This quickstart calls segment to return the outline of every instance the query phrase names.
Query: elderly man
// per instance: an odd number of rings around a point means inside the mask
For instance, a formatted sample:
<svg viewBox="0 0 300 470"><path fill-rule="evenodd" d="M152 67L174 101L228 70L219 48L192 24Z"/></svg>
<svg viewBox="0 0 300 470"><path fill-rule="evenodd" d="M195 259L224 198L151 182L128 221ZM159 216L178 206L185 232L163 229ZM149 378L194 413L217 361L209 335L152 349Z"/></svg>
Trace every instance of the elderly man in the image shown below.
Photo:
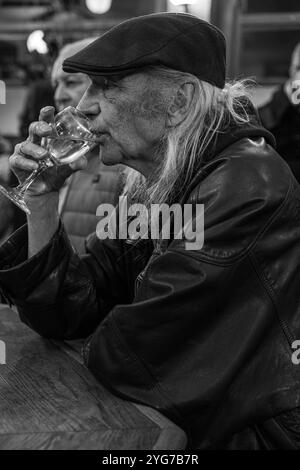
<svg viewBox="0 0 300 470"><path fill-rule="evenodd" d="M174 232L170 239L140 240L130 244L122 238L101 240L94 236L89 239L86 256L80 257L73 251L57 213L59 176L50 170L33 187L28 199L32 212L27 226L18 231L0 249L0 285L4 294L16 304L21 319L40 334L50 338L87 338L83 351L85 363L100 381L118 395L156 408L183 427L188 433L191 447L205 449L299 448L300 379L296 340L300 338L299 260L300 238L300 189L288 167L273 149L274 138L257 123L256 116L242 83L225 84L225 39L217 28L191 15L166 13L135 18L114 28L64 63L64 71L88 73L92 82L78 106L92 121L95 132L101 136L101 156L104 164L123 163L143 174L145 181L128 181L128 195L149 208L154 204L205 205L205 237L203 246L187 250L187 240ZM39 141L51 132L51 114L47 109L41 116L44 121L31 124L29 140L17 146L11 160L12 168L22 181L46 154ZM85 167L83 159L73 164L70 171ZM192 214L187 225L197 222Z"/></svg>
<svg viewBox="0 0 300 470"><path fill-rule="evenodd" d="M274 93L270 101L260 109L260 115L262 122L265 127L273 132L277 142L277 149L280 154L286 161L289 165L300 184L300 90L297 94L295 85L300 84L300 42L293 51L289 75L289 80L278 89Z"/></svg>

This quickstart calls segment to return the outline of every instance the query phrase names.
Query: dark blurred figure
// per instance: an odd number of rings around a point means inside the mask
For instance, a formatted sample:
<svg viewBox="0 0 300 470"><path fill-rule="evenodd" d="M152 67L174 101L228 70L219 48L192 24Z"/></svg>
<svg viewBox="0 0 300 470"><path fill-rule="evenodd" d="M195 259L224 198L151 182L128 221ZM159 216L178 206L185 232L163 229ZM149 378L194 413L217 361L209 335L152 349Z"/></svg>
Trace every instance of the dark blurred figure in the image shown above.
<svg viewBox="0 0 300 470"><path fill-rule="evenodd" d="M42 79L35 82L29 89L24 107L21 115L20 116L20 134L23 140L27 138L28 132L28 128L31 123L38 120L39 118L40 109L46 106L54 106L54 91L50 79Z"/></svg>
<svg viewBox="0 0 300 470"><path fill-rule="evenodd" d="M261 119L264 126L268 129L272 131L277 141L277 149L279 154L284 158L291 168L297 180L300 184L300 104L294 104L292 96L294 91L293 82L300 79L300 42L293 52L290 69L290 79L276 91L269 102L259 110Z"/></svg>

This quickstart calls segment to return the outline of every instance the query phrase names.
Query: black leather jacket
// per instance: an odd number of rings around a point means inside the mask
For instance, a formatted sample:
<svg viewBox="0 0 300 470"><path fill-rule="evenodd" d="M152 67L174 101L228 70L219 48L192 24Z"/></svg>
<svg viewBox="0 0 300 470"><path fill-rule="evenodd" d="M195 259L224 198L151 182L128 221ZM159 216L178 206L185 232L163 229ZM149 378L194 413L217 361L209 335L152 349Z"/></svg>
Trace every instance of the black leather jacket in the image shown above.
<svg viewBox="0 0 300 470"><path fill-rule="evenodd" d="M165 242L155 251L144 242L133 246L125 241L99 240L94 236L87 242L87 254L80 258L71 247L62 224L47 247L27 261L27 227L22 227L0 249L0 283L3 293L17 305L21 319L40 334L52 338L74 338L91 336L85 349L86 363L96 377L116 394L158 409L180 425L189 433L190 446L201 448L217 447L240 431L280 413L300 406L300 367L292 363L293 341L300 338L300 188L286 164L272 147L272 136L262 129L246 128L224 135L188 189L182 202L205 204L205 243L200 251L185 251L183 239Z"/></svg>

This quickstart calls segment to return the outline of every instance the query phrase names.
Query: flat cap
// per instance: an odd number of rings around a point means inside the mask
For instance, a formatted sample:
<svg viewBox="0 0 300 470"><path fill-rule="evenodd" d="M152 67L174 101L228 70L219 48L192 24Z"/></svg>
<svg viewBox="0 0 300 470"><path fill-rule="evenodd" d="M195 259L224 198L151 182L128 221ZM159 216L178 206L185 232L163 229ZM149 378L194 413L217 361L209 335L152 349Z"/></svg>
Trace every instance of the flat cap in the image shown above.
<svg viewBox="0 0 300 470"><path fill-rule="evenodd" d="M149 66L163 66L191 74L220 88L224 88L226 71L226 41L220 30L211 24L190 14L172 13L161 13L142 16L125 21L114 27L79 52L65 60L63 64L63 70L70 73L75 72L82 72L92 76L127 74L136 72L140 69Z"/></svg>

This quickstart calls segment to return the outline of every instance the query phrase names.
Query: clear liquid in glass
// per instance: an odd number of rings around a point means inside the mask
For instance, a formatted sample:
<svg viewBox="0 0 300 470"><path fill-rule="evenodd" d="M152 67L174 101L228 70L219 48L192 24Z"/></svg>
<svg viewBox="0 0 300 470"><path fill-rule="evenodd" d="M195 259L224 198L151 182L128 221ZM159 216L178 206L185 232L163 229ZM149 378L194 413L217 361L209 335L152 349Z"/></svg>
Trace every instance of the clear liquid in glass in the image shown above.
<svg viewBox="0 0 300 470"><path fill-rule="evenodd" d="M96 143L92 141L81 140L77 140L73 139L71 140L59 138L48 138L45 147L50 152L51 158L55 160L56 164L69 164L74 162L89 151L94 147L95 147Z"/></svg>
<svg viewBox="0 0 300 470"><path fill-rule="evenodd" d="M27 191L33 182L48 168L55 166L69 164L74 162L94 148L99 142L93 131L91 123L88 118L76 109L72 107L67 107L55 116L53 127L53 135L42 139L41 146L48 150L49 156L39 162L39 166L21 183L17 187L11 188L0 185L0 192L28 214L30 214L30 210L26 203L25 196Z"/></svg>

